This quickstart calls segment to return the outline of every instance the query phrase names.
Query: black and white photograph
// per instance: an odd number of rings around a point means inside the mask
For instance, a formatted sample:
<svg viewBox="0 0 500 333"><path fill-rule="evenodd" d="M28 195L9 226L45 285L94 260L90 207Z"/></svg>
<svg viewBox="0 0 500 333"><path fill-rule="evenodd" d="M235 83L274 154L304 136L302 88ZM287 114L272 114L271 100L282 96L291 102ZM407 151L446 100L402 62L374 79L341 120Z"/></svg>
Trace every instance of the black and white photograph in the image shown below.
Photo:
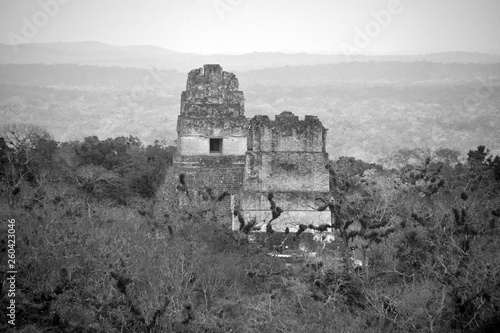
<svg viewBox="0 0 500 333"><path fill-rule="evenodd" d="M492 333L500 331L500 0L0 0L0 269L2 281L0 331L11 333L161 333L366 333Z"/></svg>

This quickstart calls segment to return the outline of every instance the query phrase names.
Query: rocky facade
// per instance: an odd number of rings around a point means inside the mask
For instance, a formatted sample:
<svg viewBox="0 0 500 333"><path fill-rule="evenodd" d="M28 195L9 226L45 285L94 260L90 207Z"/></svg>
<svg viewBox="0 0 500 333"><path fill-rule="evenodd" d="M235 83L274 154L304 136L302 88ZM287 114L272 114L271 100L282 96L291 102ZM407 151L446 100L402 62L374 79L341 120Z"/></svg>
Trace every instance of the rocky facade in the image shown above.
<svg viewBox="0 0 500 333"><path fill-rule="evenodd" d="M255 217L260 224L271 219L271 214L267 197L269 192L274 192L276 204L286 211L273 224L274 230L283 230L287 227L294 231L299 223L314 224L330 223L330 211L319 212L315 210L316 204L313 199L318 196L325 196L329 190L328 171L324 168L328 161L328 155L325 150L326 135L327 131L316 116L306 116L301 120L290 112L285 111L272 120L265 116L256 116L249 121L244 114L244 98L235 75L222 71L221 65L206 65L202 68L189 71L186 88L181 97L181 108L177 126L178 137L174 168L177 174L184 173L188 183L197 188L208 186L218 193L229 192L232 196L220 204L228 207L224 211L231 217L232 206L236 203L243 212L247 220ZM233 217L233 228L239 227Z"/></svg>
<svg viewBox="0 0 500 333"><path fill-rule="evenodd" d="M234 74L222 71L221 65L206 65L202 68L189 71L186 89L181 96L181 108L177 126L178 137L177 142L177 154L174 161L174 165L180 173L186 174L187 181L197 187L208 186L219 192L227 191L235 194L242 186L244 167L244 156L247 146L248 126L248 120L244 115L244 101L243 92L239 91L238 81Z"/></svg>
<svg viewBox="0 0 500 333"><path fill-rule="evenodd" d="M285 211L273 224L274 230L284 230L287 226L291 230L296 230L298 224L302 223L317 225L330 222L330 211L319 212L314 209L317 205L314 197L325 197L329 191L329 176L325 166L328 162L328 155L325 150L326 130L316 116L307 116L302 120L288 111L284 111L273 120L266 116L255 116L250 122L247 150L245 156L245 173L242 191L240 197L241 207L248 219L256 217L258 221L269 221L271 217L270 206L267 196L271 191L274 195L274 202Z"/></svg>
<svg viewBox="0 0 500 333"><path fill-rule="evenodd" d="M181 111L178 121L177 129L178 135L178 148L179 156L200 155L244 155L246 148L246 138L248 134L248 121L244 115L244 101L243 92L238 90L239 86L237 78L231 73L223 72L220 65L205 65L203 69L192 70L188 75L186 90L181 94ZM222 140L222 146L220 150L214 149L217 144L214 140Z"/></svg>

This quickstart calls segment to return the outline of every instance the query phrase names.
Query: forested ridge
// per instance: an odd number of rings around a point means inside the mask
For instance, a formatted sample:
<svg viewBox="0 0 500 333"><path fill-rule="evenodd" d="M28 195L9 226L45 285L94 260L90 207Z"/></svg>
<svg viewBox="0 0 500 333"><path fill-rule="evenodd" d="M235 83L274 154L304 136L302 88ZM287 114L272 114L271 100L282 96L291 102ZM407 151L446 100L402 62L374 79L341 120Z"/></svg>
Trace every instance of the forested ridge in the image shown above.
<svg viewBox="0 0 500 333"><path fill-rule="evenodd" d="M500 125L500 91L499 86L500 68L498 64L474 64L388 61L390 62L360 62L303 66L289 66L248 71L235 72L245 97L245 116L266 115L272 117L287 109L300 116L316 115L329 130L327 138L327 150L332 157L351 156L374 163L400 149L427 148L435 150L444 147L460 151L462 155L480 145L486 145L496 154L500 153L500 139L496 130ZM0 65L0 113L5 122L30 123L38 124L49 130L58 141L81 140L87 136L112 137L134 135L147 145L159 139L174 145L176 124L180 108L180 93L185 90L186 74L172 70L125 68L67 64L31 65ZM224 70L231 70L222 63Z"/></svg>
<svg viewBox="0 0 500 333"><path fill-rule="evenodd" d="M204 207L179 205L178 175L172 174L171 164L175 149L160 140L145 145L135 136L128 135L105 139L92 135L76 141L56 141L48 131L36 125L11 124L2 126L0 136L0 191L2 220L16 219L16 330L22 332L274 332L278 331L297 332L494 332L499 325L500 287L500 159L481 144L464 155L450 149L402 149L381 159L379 165L350 157L334 158L328 165L331 190L330 197L318 199L317 210L330 210L335 235L342 245L340 250L307 239L309 232L265 233L261 242L250 243L245 232L230 230L216 210L217 200L206 198ZM267 255L279 251L276 239L285 239L290 244L302 244L308 248L304 254L290 261ZM2 253L7 253L6 237L1 238ZM354 259L364 263L361 267L351 265ZM1 298L1 307L7 307L7 298ZM2 223L2 235L6 235L7 225ZM2 260L2 270L6 271L6 260Z"/></svg>

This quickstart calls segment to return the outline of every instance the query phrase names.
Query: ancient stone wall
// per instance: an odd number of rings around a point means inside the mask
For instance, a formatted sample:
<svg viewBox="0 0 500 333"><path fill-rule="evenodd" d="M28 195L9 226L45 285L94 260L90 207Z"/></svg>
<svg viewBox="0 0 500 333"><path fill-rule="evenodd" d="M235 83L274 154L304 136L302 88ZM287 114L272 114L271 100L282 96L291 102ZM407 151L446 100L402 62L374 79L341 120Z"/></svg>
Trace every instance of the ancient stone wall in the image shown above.
<svg viewBox="0 0 500 333"><path fill-rule="evenodd" d="M181 115L206 116L230 116L235 117L240 116L244 116L244 101L243 92L239 91L239 85L238 80L234 74L222 71L221 65L204 65L203 68L193 70L189 72L186 89L181 96Z"/></svg>
<svg viewBox="0 0 500 333"><path fill-rule="evenodd" d="M292 232L297 230L299 224L313 225L327 224L331 224L331 218L330 211L316 211L317 204L314 199L318 196L326 195L325 193L309 192L273 192L276 205L282 208L284 211L279 218L273 221L272 225L274 230L283 231L287 226ZM251 192L245 191L240 197L240 204L243 209L243 213L245 220L249 221L255 217L258 223L262 225L261 232L266 230L264 223L270 221L272 217L270 206L267 196L269 192Z"/></svg>
<svg viewBox="0 0 500 333"><path fill-rule="evenodd" d="M331 218L329 210L321 212L314 210L318 205L314 198L327 196L329 191L329 179L328 170L324 167L328 162L328 155L325 150L326 130L316 116L306 116L302 121L290 112L286 111L275 117L274 122L266 116L257 116L251 119L250 124L247 151L245 157L245 173L240 203L245 216L249 219L255 217L262 222L271 220L270 206L267 196L270 191L274 194L276 204L286 211L273 223L275 230L283 230L287 227L291 230L295 230L300 223L319 225L325 223L330 223Z"/></svg>
<svg viewBox="0 0 500 333"><path fill-rule="evenodd" d="M288 111L284 111L279 115L277 115L274 121L271 121L268 116L256 116L250 120L250 124L248 146L248 151L263 152L314 152L325 153L326 132L327 131L316 116L311 116L307 115L303 120L299 120L299 117Z"/></svg>
<svg viewBox="0 0 500 333"><path fill-rule="evenodd" d="M246 138L248 134L248 121L244 114L244 101L243 92L239 91L238 81L234 74L223 72L220 65L206 65L202 68L193 70L188 74L186 89L181 96L181 110L177 125L178 139L178 155L182 156L195 155L244 155L246 148ZM211 151L210 139L221 139L221 151Z"/></svg>
<svg viewBox="0 0 500 333"><path fill-rule="evenodd" d="M209 156L191 156L183 157L181 161L180 156L176 156L173 167L177 174L184 173L186 176L186 181L191 188L196 189L201 189L206 186L211 188L218 193L226 191L232 194L238 194L242 187L244 170L244 156L219 156L215 157ZM176 182L175 178L173 181Z"/></svg>
<svg viewBox="0 0 500 333"><path fill-rule="evenodd" d="M182 173L186 175L186 180L193 190L201 189L205 186L209 187L216 193L228 192L234 195L242 188L244 169L244 156L247 146L248 120L244 115L244 101L243 92L239 91L239 84L236 75L222 71L221 65L204 65L203 68L193 70L189 72L185 91L181 94L181 108L177 126L178 137L177 142L177 153L174 159L174 169L176 173ZM225 200L223 204L228 204L229 200Z"/></svg>
<svg viewBox="0 0 500 333"><path fill-rule="evenodd" d="M329 192L329 183L328 172L325 172L325 166L328 162L328 157L325 153L309 152L249 152L246 153L245 174L245 191L258 191L262 192L275 191L294 191L325 192Z"/></svg>
<svg viewBox="0 0 500 333"><path fill-rule="evenodd" d="M276 204L285 210L273 224L274 229L282 231L287 227L294 232L299 224L317 224L330 223L331 216L329 211L316 211L317 203L314 198L327 196L329 191L329 175L325 166L328 162L328 155L325 150L326 135L327 131L316 116L306 116L302 119L285 110L273 120L266 116L257 116L248 121L244 114L244 98L235 75L223 71L220 65L206 65L202 68L189 71L186 89L181 96L181 108L177 126L178 137L177 144L178 148L170 176L166 181L166 187L173 190L178 183L178 175L182 173L192 193L202 193L204 187L210 187L215 195L227 192L231 195L218 204L218 208L236 230L239 226L233 215L231 203L235 203L248 221L255 217L260 226L271 219L270 205L266 195L273 191Z"/></svg>
<svg viewBox="0 0 500 333"><path fill-rule="evenodd" d="M272 191L329 192L329 176L325 166L328 162L328 155L325 151L326 130L317 118L312 116L306 116L304 120L300 120L290 112L285 111L272 122L267 116L256 116L250 122L248 145L248 150L246 154L244 190L261 192Z"/></svg>

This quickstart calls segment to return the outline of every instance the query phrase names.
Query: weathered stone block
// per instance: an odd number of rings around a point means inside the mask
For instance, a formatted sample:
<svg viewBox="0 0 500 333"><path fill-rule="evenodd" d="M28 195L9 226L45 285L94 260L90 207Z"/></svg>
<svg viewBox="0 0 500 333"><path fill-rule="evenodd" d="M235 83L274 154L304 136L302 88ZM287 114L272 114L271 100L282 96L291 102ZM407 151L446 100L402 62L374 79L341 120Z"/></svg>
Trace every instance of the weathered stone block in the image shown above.
<svg viewBox="0 0 500 333"><path fill-rule="evenodd" d="M187 136L201 136L208 137L212 136L221 137L228 137L232 136L237 137L245 137L246 141L248 122L245 117L212 117L208 116L204 117L198 117L180 116L178 119L177 130L180 137Z"/></svg>
<svg viewBox="0 0 500 333"><path fill-rule="evenodd" d="M317 117L307 115L303 120L286 110L272 120L267 116L256 116L249 121L244 115L244 97L235 74L222 71L221 65L206 65L202 68L193 70L189 72L185 91L181 94L181 109L177 124L178 138L178 150L174 160L174 174L185 173L186 181L193 193L200 193L205 186L212 188L215 193L230 192L232 197L220 203L220 209L233 224L233 229L240 227L232 214L235 203L249 222L253 217L262 225L271 219L270 203L267 198L268 192L273 192L275 203L285 210L280 217L273 222L273 229L283 231L287 227L294 232L300 223L317 225L331 222L331 215L329 211L320 212L316 210L318 204L315 198L327 196L329 191L329 175L325 166L328 162L328 155L325 150L326 135L327 131ZM168 186L175 186L177 181L173 178Z"/></svg>
<svg viewBox="0 0 500 333"><path fill-rule="evenodd" d="M284 232L287 227L289 228L290 232L297 232L299 224L311 224L315 226L323 224L331 224L331 219L330 212L324 211L321 212L317 211L284 211L280 217L272 222L272 226L275 231ZM261 226L260 231L265 231L267 222L269 222L272 217L270 210L264 211L250 211L246 210L243 214L246 221L251 221L254 217L257 221L256 226ZM236 220L232 227L236 230L240 227Z"/></svg>
<svg viewBox="0 0 500 333"><path fill-rule="evenodd" d="M271 151L276 152L280 151L284 152L288 151L311 152L325 152L326 130L317 117L311 116L306 116L303 121L288 111L284 111L272 121L266 116L256 116L250 120L249 129L249 150L267 152Z"/></svg>
<svg viewBox="0 0 500 333"><path fill-rule="evenodd" d="M289 152L246 152L244 191L288 191L325 192L329 191L329 180L328 171L324 168L328 161L328 157L327 153Z"/></svg>

